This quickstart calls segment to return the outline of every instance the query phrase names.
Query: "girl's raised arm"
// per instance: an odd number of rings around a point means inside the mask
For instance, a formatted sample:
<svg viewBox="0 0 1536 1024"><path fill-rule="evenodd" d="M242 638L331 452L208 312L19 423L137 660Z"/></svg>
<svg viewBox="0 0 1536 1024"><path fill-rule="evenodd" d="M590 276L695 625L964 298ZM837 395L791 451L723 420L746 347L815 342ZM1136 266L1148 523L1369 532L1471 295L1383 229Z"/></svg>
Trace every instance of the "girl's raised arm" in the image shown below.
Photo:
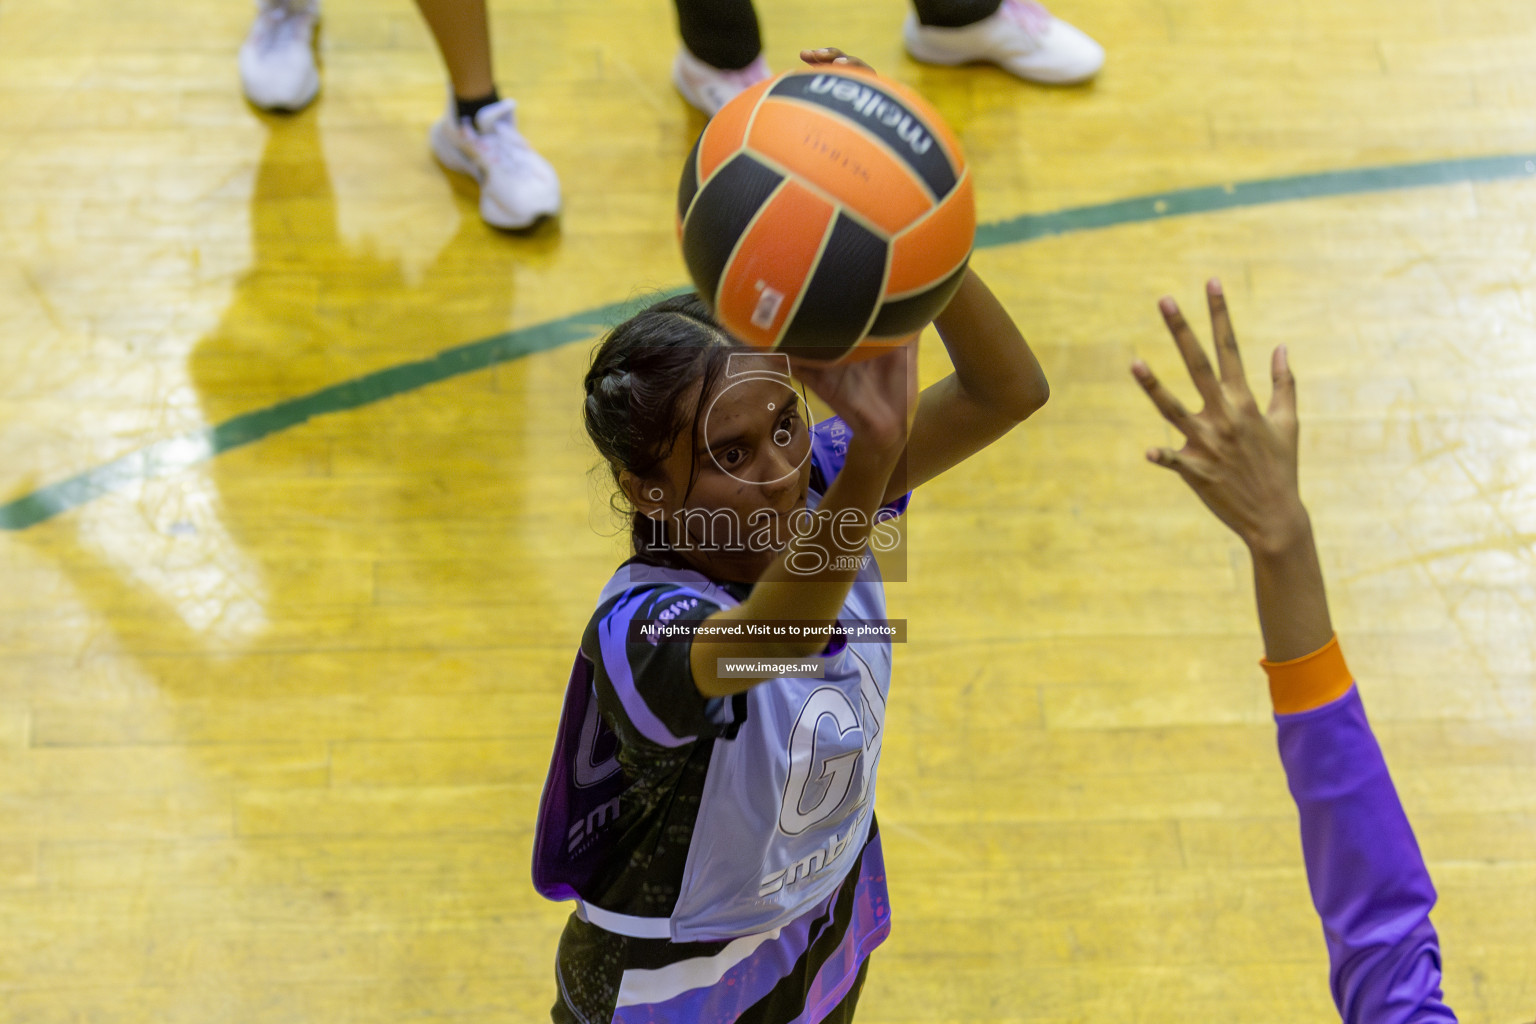
<svg viewBox="0 0 1536 1024"><path fill-rule="evenodd" d="M1050 389L1043 371L1016 324L973 269L967 271L961 287L934 323L954 365L954 372L921 392L905 455L905 480L893 481L893 492L884 496L888 501L934 478L997 440L1046 404Z"/></svg>
<svg viewBox="0 0 1536 1024"><path fill-rule="evenodd" d="M798 532L760 577L747 601L711 615L704 623L717 627L724 623L796 620L824 625L835 622L856 577L859 556L863 554L893 477L899 478L903 452L907 448L917 392L917 342L869 360L803 372L802 377L853 430L844 466L833 480L804 531ZM789 642L746 638L740 641L695 640L690 647L690 664L696 688L706 697L720 697L747 690L758 680L718 674L718 659L809 657L826 646L825 636Z"/></svg>

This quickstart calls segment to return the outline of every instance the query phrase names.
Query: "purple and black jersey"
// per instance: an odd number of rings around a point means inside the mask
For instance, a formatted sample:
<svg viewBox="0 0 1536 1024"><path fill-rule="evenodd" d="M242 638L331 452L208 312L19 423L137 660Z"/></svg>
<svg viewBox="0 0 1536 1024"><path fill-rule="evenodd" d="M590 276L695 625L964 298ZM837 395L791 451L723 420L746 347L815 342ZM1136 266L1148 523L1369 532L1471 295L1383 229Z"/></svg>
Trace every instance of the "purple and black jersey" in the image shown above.
<svg viewBox="0 0 1536 1024"><path fill-rule="evenodd" d="M706 700L693 685L689 643L637 637L633 622L694 623L747 598L751 586L717 582L690 570L633 559L605 585L573 666L535 840L534 883L550 899L578 901L557 953L557 1021L713 1021L752 1024L817 1024L846 997L870 951L889 934L889 909L873 808L891 663L890 642L834 641L822 651L823 677L770 679L732 697ZM809 508L814 508L844 462L848 430L835 418L814 427ZM881 622L886 610L878 565L867 559L839 618Z"/></svg>

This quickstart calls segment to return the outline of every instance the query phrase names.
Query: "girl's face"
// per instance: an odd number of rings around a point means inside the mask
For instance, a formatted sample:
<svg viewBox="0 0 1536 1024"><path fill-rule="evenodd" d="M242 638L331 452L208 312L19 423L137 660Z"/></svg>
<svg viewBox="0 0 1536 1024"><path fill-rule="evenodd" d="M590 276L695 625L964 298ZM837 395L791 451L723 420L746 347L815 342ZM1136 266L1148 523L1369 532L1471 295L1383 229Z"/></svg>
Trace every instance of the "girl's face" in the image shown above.
<svg viewBox="0 0 1536 1024"><path fill-rule="evenodd" d="M673 549L707 576L754 583L791 538L791 526L804 512L811 467L809 426L801 397L781 374L739 375L719 381L701 407L697 404L697 388L682 400L684 408L702 408L689 445L687 432L679 435L662 467L663 479L644 482L645 507L655 507L666 516Z"/></svg>

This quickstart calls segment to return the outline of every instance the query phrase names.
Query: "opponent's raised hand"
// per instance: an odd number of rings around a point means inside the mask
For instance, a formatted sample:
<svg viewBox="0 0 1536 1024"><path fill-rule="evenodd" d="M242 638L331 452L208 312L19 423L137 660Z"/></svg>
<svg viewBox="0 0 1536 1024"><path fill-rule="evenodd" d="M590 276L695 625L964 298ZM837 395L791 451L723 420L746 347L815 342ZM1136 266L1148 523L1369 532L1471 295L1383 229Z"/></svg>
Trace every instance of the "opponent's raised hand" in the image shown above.
<svg viewBox="0 0 1536 1024"><path fill-rule="evenodd" d="M1206 286L1217 363L1215 367L1173 299L1165 296L1158 305L1203 403L1194 414L1138 359L1131 371L1159 412L1185 438L1182 448L1149 448L1147 460L1177 472L1213 513L1257 554L1278 552L1304 536L1310 541L1308 520L1299 495L1297 454L1298 444L1295 386L1284 345L1275 349L1271 359L1272 394L1266 411L1261 411L1247 382L1223 291L1214 278Z"/></svg>

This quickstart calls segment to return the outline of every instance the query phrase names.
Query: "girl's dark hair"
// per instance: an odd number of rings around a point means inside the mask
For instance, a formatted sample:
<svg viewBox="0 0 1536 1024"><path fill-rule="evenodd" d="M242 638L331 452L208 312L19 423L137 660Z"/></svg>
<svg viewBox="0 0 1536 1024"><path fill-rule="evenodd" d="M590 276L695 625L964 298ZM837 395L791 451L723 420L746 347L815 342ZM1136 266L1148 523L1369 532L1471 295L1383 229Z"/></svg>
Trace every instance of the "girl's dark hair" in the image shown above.
<svg viewBox="0 0 1536 1024"><path fill-rule="evenodd" d="M696 449L696 436L704 407L726 365L730 341L697 294L691 292L657 302L612 329L597 346L585 379L584 419L588 435L609 466L616 486L624 469L642 480L648 479L671 453L678 438L686 429L690 453ZM634 554L663 562L677 562L666 539L666 525L622 504L625 494L620 486L614 499L616 509L629 513ZM684 408L682 399L696 383L703 381L692 410ZM691 458L686 498L696 479L697 468Z"/></svg>

